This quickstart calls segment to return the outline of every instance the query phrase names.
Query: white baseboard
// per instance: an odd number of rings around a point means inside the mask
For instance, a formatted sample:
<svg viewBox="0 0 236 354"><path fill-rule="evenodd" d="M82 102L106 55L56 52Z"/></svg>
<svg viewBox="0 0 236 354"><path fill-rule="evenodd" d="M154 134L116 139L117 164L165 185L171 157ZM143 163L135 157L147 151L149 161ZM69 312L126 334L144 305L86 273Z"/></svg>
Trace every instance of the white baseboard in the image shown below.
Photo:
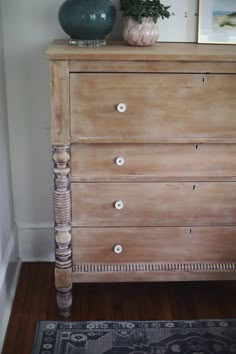
<svg viewBox="0 0 236 354"><path fill-rule="evenodd" d="M1 312L0 321L0 352L1 354L7 328L13 302L17 285L21 265L21 261L18 255L18 250L17 229L15 225L12 230L4 257L1 265L0 266L0 314Z"/></svg>
<svg viewBox="0 0 236 354"><path fill-rule="evenodd" d="M46 262L50 261L51 262L55 260L54 251L54 237L53 224L49 223L27 224L18 224L18 232L19 250L19 254L23 262Z"/></svg>

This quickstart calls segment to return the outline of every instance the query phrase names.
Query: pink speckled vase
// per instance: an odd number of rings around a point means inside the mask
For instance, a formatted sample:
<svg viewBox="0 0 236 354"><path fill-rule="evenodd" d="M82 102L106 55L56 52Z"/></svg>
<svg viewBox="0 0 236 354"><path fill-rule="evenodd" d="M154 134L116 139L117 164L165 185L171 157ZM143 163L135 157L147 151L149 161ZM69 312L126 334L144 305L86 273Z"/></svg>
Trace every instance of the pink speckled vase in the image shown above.
<svg viewBox="0 0 236 354"><path fill-rule="evenodd" d="M157 24L158 23L154 23L152 18L151 17L143 18L142 20L142 24L140 24L135 20L131 17L126 17L125 20L124 24L123 37L130 45L137 46L150 46L152 45L158 40L159 36L159 32Z"/></svg>

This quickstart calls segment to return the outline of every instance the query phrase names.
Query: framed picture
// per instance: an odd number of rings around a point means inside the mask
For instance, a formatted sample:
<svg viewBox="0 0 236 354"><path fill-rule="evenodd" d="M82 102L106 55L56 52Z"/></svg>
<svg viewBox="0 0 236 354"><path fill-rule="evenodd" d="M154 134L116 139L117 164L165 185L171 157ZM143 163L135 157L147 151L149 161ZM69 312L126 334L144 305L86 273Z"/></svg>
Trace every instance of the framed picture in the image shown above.
<svg viewBox="0 0 236 354"><path fill-rule="evenodd" d="M199 10L198 33L198 43L207 43L230 44L236 44L236 0L199 0Z"/></svg>

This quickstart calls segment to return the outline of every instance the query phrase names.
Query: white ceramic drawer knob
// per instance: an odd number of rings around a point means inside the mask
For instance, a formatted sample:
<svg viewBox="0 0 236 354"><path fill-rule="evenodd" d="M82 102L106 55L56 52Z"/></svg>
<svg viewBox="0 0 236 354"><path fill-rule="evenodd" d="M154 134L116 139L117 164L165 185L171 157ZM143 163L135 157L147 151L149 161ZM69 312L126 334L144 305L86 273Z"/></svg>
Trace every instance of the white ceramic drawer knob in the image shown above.
<svg viewBox="0 0 236 354"><path fill-rule="evenodd" d="M115 202L115 208L119 210L124 208L124 203L120 200L119 200Z"/></svg>
<svg viewBox="0 0 236 354"><path fill-rule="evenodd" d="M122 157L117 157L116 160L116 165L120 166L124 165L125 161L126 160Z"/></svg>
<svg viewBox="0 0 236 354"><path fill-rule="evenodd" d="M122 253L123 249L121 245L115 245L114 247L114 251L117 255L118 254Z"/></svg>
<svg viewBox="0 0 236 354"><path fill-rule="evenodd" d="M119 103L117 106L117 111L121 113L124 113L127 109L127 107L125 103Z"/></svg>

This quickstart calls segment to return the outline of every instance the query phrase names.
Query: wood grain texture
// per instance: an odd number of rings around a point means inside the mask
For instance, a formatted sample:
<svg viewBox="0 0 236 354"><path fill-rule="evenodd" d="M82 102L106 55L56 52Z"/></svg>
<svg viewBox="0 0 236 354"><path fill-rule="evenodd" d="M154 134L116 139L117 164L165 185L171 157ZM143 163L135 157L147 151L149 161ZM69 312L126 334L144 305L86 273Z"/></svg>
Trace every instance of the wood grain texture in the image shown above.
<svg viewBox="0 0 236 354"><path fill-rule="evenodd" d="M110 283L74 284L74 301L71 319L76 321L89 320L172 320L215 319L236 318L235 300L236 294L236 281L225 282L166 282L144 283ZM37 320L60 320L56 305L54 283L54 263L23 263L17 288L2 354L27 354L31 353Z"/></svg>
<svg viewBox="0 0 236 354"><path fill-rule="evenodd" d="M236 144L236 46L230 46L171 43L158 43L152 47L136 48L117 42L98 48L82 48L67 45L65 41L56 41L45 54L51 61L52 141L54 148L54 168L55 182L54 199L56 255L55 279L57 291L57 300L61 314L69 315L72 301L72 282L108 282L220 280L236 279L236 267L234 239L236 220L236 194L235 190L236 172L235 158ZM114 256L113 247L122 244L123 252ZM127 109L122 113L117 110L119 103L126 103ZM125 162L121 167L116 164L117 157L123 157ZM116 201L122 201L125 206L121 209L115 208ZM81 228L73 231L73 237L71 241L71 226Z"/></svg>
<svg viewBox="0 0 236 354"><path fill-rule="evenodd" d="M81 228L72 230L73 254L73 265L93 263L91 264L97 264L146 263L164 262L168 263L203 262L221 263L228 262L236 262L236 226L233 227L194 227L190 228L184 227L162 227L157 228L149 227L137 228L133 227L125 228ZM122 246L123 251L119 254L115 253L114 248L117 244Z"/></svg>
<svg viewBox="0 0 236 354"><path fill-rule="evenodd" d="M70 72L102 72L100 73L109 72L114 72L118 73L122 72L133 73L141 72L146 73L152 72L153 73L157 72L166 73L166 72L171 73L221 73L225 74L227 73L236 74L236 62L193 62L175 61L177 62L169 61L149 61L145 60L141 61L111 61L77 60L73 60L69 62L69 66Z"/></svg>
<svg viewBox="0 0 236 354"><path fill-rule="evenodd" d="M55 237L55 284L57 291L57 302L60 312L63 317L68 317L70 314L72 303L72 264L71 229L71 203L70 180L69 176L70 172L70 168L69 164L70 160L70 147L67 145L55 145L53 148L53 155L54 167L53 171L54 175L54 217L55 225L54 229Z"/></svg>
<svg viewBox="0 0 236 354"><path fill-rule="evenodd" d="M47 51L46 56L49 59L54 59L59 60L63 59L74 60L125 60L127 61L132 60L137 61L141 60L150 61L154 60L161 61L216 61L231 62L236 61L236 49L234 45L229 46L215 45L206 45L190 43L157 43L151 47L132 47L123 42L115 41L111 42L106 46L95 48L80 48L76 46L71 46L64 40L57 41L54 41Z"/></svg>
<svg viewBox="0 0 236 354"><path fill-rule="evenodd" d="M236 81L233 75L223 75L175 74L110 74L70 74L71 104L71 136L95 138L99 137L116 139L122 137L126 139L133 138L192 138L235 138L236 134L236 122L235 118L236 104ZM116 109L119 103L126 103L127 109L123 114Z"/></svg>
<svg viewBox="0 0 236 354"><path fill-rule="evenodd" d="M205 226L228 225L236 224L236 190L234 182L204 182L190 183L190 182L178 183L173 182L168 183L161 182L157 183L84 183L72 184L72 226L183 226ZM119 200L123 201L124 206L122 210L117 210L114 203Z"/></svg>
<svg viewBox="0 0 236 354"><path fill-rule="evenodd" d="M236 180L236 144L73 144L71 150L71 169L72 181L77 182L102 181L106 182L123 181L157 181L198 180ZM117 164L117 160L120 156L125 160L123 165Z"/></svg>
<svg viewBox="0 0 236 354"><path fill-rule="evenodd" d="M161 282L190 281L204 281L209 280L213 281L220 280L224 281L229 280L236 280L236 270L231 271L227 270L223 271L222 270L216 271L209 271L209 269L203 270L204 269L197 271L192 270L179 272L175 270L161 271L157 272L139 271L141 272L135 271L124 272L115 270L108 273L106 272L79 272L74 271L72 274L73 282L89 283L94 282L147 282L153 282L157 281Z"/></svg>
<svg viewBox="0 0 236 354"><path fill-rule="evenodd" d="M69 78L68 61L63 60L59 61L50 61L50 76L51 98L51 141L52 145L57 144L68 144L70 135L70 127L69 104Z"/></svg>
<svg viewBox="0 0 236 354"><path fill-rule="evenodd" d="M204 137L149 137L124 137L120 136L114 137L83 137L78 136L70 138L71 144L118 144L116 143L123 144L155 144L153 143L160 144L218 144L236 144L236 137L227 138L221 137L214 138Z"/></svg>

